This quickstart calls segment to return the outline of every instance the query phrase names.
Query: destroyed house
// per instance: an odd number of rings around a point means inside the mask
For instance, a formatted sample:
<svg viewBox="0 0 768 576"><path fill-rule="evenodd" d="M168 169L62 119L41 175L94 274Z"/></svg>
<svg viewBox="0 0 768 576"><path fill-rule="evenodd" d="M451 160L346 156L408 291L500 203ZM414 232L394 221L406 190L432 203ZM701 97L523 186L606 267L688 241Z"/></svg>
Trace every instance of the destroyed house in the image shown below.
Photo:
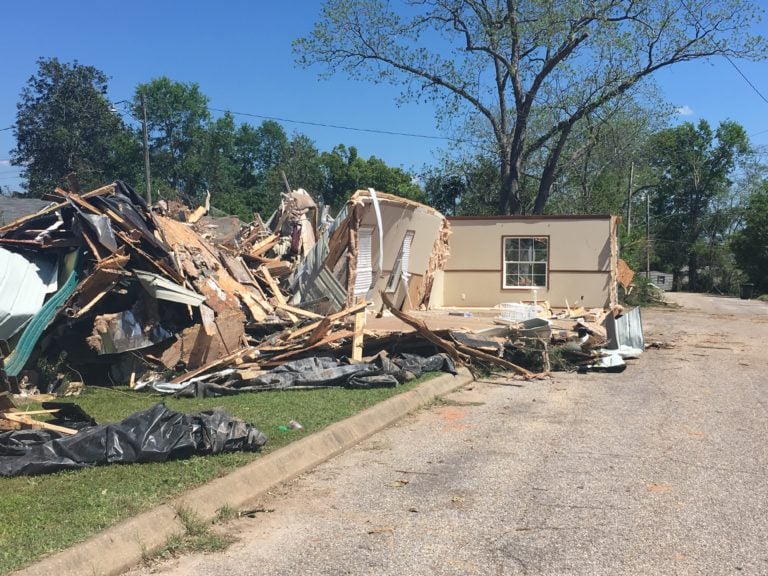
<svg viewBox="0 0 768 576"><path fill-rule="evenodd" d="M614 216L502 216L449 218L451 233L449 244L450 256L444 270L437 277L430 304L434 307L492 307L507 303L549 302L552 307L582 306L587 307L606 307L617 302L616 282L618 251L616 231L618 218Z"/></svg>
<svg viewBox="0 0 768 576"><path fill-rule="evenodd" d="M432 208L414 201L369 189L357 191L325 232L320 234L317 243L300 264L288 282L294 297L293 303L325 312L340 309L358 300L373 302L374 308L379 309L382 305L381 292L385 293L398 309L416 309L428 305L435 275L444 265L448 256L449 225L444 216Z"/></svg>

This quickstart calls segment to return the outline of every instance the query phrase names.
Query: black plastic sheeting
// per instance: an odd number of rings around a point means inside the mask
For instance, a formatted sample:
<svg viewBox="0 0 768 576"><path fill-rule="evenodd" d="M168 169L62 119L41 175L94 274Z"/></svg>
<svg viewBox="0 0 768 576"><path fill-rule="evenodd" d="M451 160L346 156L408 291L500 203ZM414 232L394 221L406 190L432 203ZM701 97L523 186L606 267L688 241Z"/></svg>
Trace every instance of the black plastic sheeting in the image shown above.
<svg viewBox="0 0 768 576"><path fill-rule="evenodd" d="M246 380L235 380L229 374L224 382L197 381L177 392L175 396L204 398L211 396L236 394L242 392L255 392L294 389L311 389L327 387L338 387L360 389L395 387L426 372L442 371L457 375L455 365L448 355L442 353L427 357L406 354L394 359L384 356L379 356L369 363L343 364L331 357L309 357L285 363L258 377Z"/></svg>
<svg viewBox="0 0 768 576"><path fill-rule="evenodd" d="M146 410L135 413L118 423L99 425L86 428L73 435L65 435L46 430L13 431L0 434L0 476L14 476L44 474L62 470L77 469L99 465L154 462L235 451L258 451L267 441L266 436L254 427L220 410L191 414L177 413L160 403Z"/></svg>

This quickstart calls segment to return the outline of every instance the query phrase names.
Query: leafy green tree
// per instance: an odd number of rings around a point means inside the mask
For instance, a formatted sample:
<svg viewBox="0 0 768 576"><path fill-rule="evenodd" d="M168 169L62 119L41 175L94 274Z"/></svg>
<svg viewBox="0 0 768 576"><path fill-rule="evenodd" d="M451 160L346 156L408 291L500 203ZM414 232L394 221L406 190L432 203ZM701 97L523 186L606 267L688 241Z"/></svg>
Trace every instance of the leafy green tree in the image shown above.
<svg viewBox="0 0 768 576"><path fill-rule="evenodd" d="M638 102L623 102L612 110L610 114L597 118L589 116L584 119L569 146L582 148L578 155L569 150L569 157L579 156L577 160L571 163L562 162L553 188L556 192L548 204L546 212L552 214L626 214L631 173L633 189L641 187L649 178L647 165L643 157L643 150L652 134L666 127L669 120L668 109L661 107L644 105Z"/></svg>
<svg viewBox="0 0 768 576"><path fill-rule="evenodd" d="M50 192L57 186L68 188L65 178L70 172L75 172L82 189L94 188L116 178L132 179L136 173L139 145L119 116L112 112L110 104L106 97L108 77L93 66L82 65L77 62L63 63L55 58L42 58L37 61L38 69L22 90L17 108L17 118L14 131L17 143L11 154L12 165L23 166L22 176L28 179L25 187L28 194L37 197Z"/></svg>
<svg viewBox="0 0 768 576"><path fill-rule="evenodd" d="M656 240L656 255L662 265L670 268L678 286L683 266L688 266L688 290L699 291L699 271L703 254L706 250L706 239L722 239L727 224L720 209L728 193L731 183L730 178L739 161L749 152L749 143L743 127L735 122L723 121L714 132L708 123L702 119L695 127L691 122L658 132L649 142L649 161L656 181L653 194L653 227Z"/></svg>
<svg viewBox="0 0 768 576"><path fill-rule="evenodd" d="M484 123L487 145L495 157L497 206L500 213L544 212L562 161L574 162L583 152L581 147L568 148L569 141L583 122L634 91L655 72L681 62L718 55L761 59L766 53L764 41L745 32L762 10L748 0L688 0L684 2L611 0L549 2L542 0L403 0L399 10L386 0L325 0L320 18L311 33L293 43L301 65L323 64L331 74L340 71L352 77L404 86L403 99L435 101L440 121L449 125L458 117L468 117L471 124ZM526 196L527 179L536 186L530 201Z"/></svg>
<svg viewBox="0 0 768 576"><path fill-rule="evenodd" d="M732 246L738 265L761 292L768 292L768 181L764 181L761 187L753 193L747 200L743 228L733 237Z"/></svg>
<svg viewBox="0 0 768 576"><path fill-rule="evenodd" d="M323 152L319 157L325 176L324 186L321 191L324 202L331 207L332 211L337 211L356 190L369 188L418 201L423 201L423 193L410 174L400 168L387 166L385 162L374 156L364 159L359 156L358 151L354 146L347 147L340 143L330 152Z"/></svg>
<svg viewBox="0 0 768 576"><path fill-rule="evenodd" d="M132 104L134 116L141 119L141 93L145 95L149 136L149 144L152 167L152 187L162 196L172 197L178 194L194 203L204 196L207 185L204 167L210 117L208 109L208 99L200 90L198 84L174 82L165 76L137 86Z"/></svg>
<svg viewBox="0 0 768 576"><path fill-rule="evenodd" d="M492 215L497 213L497 197L494 191L498 173L494 159L485 154L460 160L444 157L439 166L428 169L424 175L426 202L446 214L466 216Z"/></svg>

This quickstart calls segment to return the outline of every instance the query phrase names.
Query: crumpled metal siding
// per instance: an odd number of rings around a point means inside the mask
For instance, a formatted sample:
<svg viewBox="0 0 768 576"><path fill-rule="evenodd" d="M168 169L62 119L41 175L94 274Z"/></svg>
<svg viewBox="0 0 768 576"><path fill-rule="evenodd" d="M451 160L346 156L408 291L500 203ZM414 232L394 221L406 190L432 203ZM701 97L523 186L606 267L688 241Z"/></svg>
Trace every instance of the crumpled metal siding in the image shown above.
<svg viewBox="0 0 768 576"><path fill-rule="evenodd" d="M57 290L57 261L52 258L38 256L31 260L18 253L12 252L0 247L0 340L7 340L20 330L28 320L36 314L42 307L47 294Z"/></svg>

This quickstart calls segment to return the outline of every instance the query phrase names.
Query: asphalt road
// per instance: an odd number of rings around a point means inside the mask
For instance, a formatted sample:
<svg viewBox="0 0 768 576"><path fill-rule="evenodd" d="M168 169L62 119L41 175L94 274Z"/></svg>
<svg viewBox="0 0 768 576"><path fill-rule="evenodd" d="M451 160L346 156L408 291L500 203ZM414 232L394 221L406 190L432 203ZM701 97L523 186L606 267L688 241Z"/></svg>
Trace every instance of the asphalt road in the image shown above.
<svg viewBox="0 0 768 576"><path fill-rule="evenodd" d="M768 303L677 294L682 309L653 309L644 313L646 342L663 341L673 347L649 350L621 374L559 375L551 380L526 383L507 381L481 382L414 416L272 493L253 506L267 510L228 523L225 528L239 540L223 553L187 556L137 571L133 574L302 575L466 575L581 575L768 574L768 413L768 379L765 347L768 343Z"/></svg>

